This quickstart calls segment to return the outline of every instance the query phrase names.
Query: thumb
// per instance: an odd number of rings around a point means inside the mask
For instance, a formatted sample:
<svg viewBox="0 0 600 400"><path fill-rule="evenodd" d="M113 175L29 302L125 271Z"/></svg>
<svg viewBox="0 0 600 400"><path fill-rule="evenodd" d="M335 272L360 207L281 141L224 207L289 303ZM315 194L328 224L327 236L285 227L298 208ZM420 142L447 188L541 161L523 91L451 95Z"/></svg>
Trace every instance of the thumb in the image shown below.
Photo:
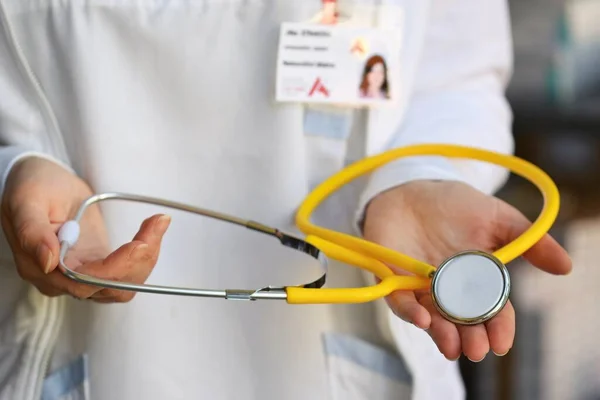
<svg viewBox="0 0 600 400"><path fill-rule="evenodd" d="M522 255L526 260L538 268L546 272L557 275L562 275L570 273L572 269L572 262L566 250L554 239L548 233L533 246ZM496 233L499 244L505 245L516 239L531 227L532 223L519 211L507 203L501 202L496 223Z"/></svg>
<svg viewBox="0 0 600 400"><path fill-rule="evenodd" d="M20 250L28 255L35 260L42 270L46 274L55 269L58 263L59 250L60 246L55 230L49 220L47 207L44 207L41 203L29 202L24 202L17 206L14 210L12 221L13 231L17 243L20 247Z"/></svg>

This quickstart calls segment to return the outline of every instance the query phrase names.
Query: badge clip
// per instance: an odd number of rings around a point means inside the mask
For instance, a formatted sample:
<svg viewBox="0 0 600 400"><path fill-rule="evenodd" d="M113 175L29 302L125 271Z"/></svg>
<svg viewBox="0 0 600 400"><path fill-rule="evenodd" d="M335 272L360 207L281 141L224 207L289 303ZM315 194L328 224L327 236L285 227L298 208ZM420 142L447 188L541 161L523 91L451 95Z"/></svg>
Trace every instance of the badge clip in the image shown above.
<svg viewBox="0 0 600 400"><path fill-rule="evenodd" d="M326 25L333 25L338 22L339 14L337 8L337 0L322 0L323 6L321 14L319 18L319 23Z"/></svg>

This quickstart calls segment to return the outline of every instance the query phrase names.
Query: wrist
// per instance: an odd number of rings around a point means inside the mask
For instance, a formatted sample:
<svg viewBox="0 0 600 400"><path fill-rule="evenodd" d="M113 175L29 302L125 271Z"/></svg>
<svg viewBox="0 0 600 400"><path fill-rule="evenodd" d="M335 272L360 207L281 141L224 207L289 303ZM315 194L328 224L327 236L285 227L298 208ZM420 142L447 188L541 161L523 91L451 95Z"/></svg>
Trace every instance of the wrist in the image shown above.
<svg viewBox="0 0 600 400"><path fill-rule="evenodd" d="M11 186L19 183L24 178L30 177L33 173L35 171L49 167L52 163L52 162L40 157L33 153L27 153L20 156L13 160L5 172L4 184L5 190L9 190Z"/></svg>
<svg viewBox="0 0 600 400"><path fill-rule="evenodd" d="M462 177L458 174L450 160L440 157L432 157L424 156L422 157L414 157L397 160L383 166L373 171L370 175L366 185L359 199L354 220L354 226L358 233L362 235L367 208L370 208L375 198L387 197L389 192L399 190L410 189L415 182L450 181L462 181Z"/></svg>
<svg viewBox="0 0 600 400"><path fill-rule="evenodd" d="M399 218L399 220L406 220L416 215L416 218L426 217L419 210L423 205L427 198L435 193L446 192L450 192L456 185L468 186L464 182L452 180L436 179L422 179L408 182L392 187L374 196L366 205L364 209L364 220L362 226L363 230L367 220L374 220L383 221L387 219Z"/></svg>
<svg viewBox="0 0 600 400"><path fill-rule="evenodd" d="M410 193L416 190L421 186L438 182L442 182L439 180L422 179L403 183L389 188L375 195L365 206L364 215L365 213L365 220L375 212L379 212L380 209L401 209L407 207L409 202Z"/></svg>
<svg viewBox="0 0 600 400"><path fill-rule="evenodd" d="M79 179L72 169L67 165L43 153L31 152L24 152L11 160L6 169L2 178L2 205L8 201L16 201L15 194L18 198L18 202L28 200L27 196L23 197L23 193L42 193L46 196L50 196L56 186L66 185L63 191L69 194L72 188L73 179Z"/></svg>

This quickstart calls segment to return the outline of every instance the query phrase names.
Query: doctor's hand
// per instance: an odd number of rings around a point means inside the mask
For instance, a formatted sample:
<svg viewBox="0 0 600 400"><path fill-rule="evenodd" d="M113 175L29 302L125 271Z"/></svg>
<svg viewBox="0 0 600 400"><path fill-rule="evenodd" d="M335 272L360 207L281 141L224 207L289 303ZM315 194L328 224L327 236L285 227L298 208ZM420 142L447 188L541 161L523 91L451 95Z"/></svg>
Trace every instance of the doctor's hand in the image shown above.
<svg viewBox="0 0 600 400"><path fill-rule="evenodd" d="M449 257L462 250L478 250L492 252L512 241L527 229L531 224L519 211L496 197L488 196L463 183L446 181L415 181L397 187L382 193L373 199L366 210L364 229L365 238L436 266ZM481 361L491 349L496 355L504 355L512 348L515 332L515 312L509 301L502 311L486 323L472 326L461 326L444 319L432 303L429 291L397 291L387 297L386 301L397 316L427 331L445 357L452 360L457 359L463 353L472 361ZM567 274L572 270L571 261L565 250L547 234L543 239L523 255L526 260L538 268L552 274Z"/></svg>
<svg viewBox="0 0 600 400"><path fill-rule="evenodd" d="M25 280L33 284L41 293L52 297L66 294L79 299L89 299L101 303L125 302L133 299L133 293L101 288L78 283L64 276L58 268L60 245L56 234L61 225L75 214L82 201L92 195L92 191L84 181L55 163L41 158L31 157L18 162L9 173L2 199L1 212L2 227L13 253L19 275ZM71 249L65 262L70 268L97 277L143 284L152 270L158 256L161 241L170 221L167 216L156 215L146 220L131 242L127 243L111 253L109 249L107 233L100 211L96 204L87 209L81 221L81 233L77 244Z"/></svg>

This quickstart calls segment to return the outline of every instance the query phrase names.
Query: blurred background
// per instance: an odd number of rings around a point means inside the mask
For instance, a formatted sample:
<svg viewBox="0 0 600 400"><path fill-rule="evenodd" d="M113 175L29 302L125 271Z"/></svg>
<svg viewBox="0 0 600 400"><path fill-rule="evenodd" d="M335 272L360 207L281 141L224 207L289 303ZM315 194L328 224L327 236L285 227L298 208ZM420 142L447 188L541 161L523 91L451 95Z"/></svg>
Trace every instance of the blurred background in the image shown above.
<svg viewBox="0 0 600 400"><path fill-rule="evenodd" d="M574 272L567 277L553 277L539 272L522 261L516 262L510 267L514 285L512 299L517 311L517 333L514 348L505 357L487 357L481 364L460 360L470 399L510 400L600 400L600 347L596 336L600 333L600 264L600 189L600 0L510 0L515 53L515 67L513 79L507 93L515 115L514 128L517 155L533 162L547 171L558 184L562 198L562 207L559 219L552 233L568 250L573 258ZM532 219L537 217L541 206L541 197L533 186L517 177L512 177L500 194L502 198L521 209Z"/></svg>

